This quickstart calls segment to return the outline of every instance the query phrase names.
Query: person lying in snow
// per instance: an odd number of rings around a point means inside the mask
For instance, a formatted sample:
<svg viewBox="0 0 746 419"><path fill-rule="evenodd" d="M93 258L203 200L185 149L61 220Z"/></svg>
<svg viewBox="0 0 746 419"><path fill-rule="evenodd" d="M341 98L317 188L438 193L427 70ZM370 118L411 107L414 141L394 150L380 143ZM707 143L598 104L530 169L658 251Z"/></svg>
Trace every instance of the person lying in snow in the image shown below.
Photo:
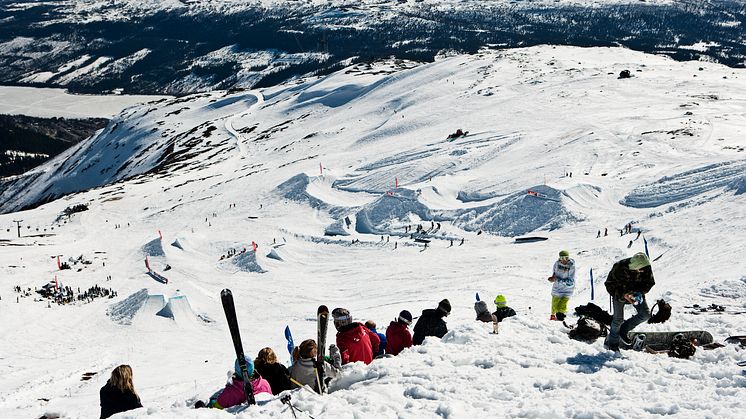
<svg viewBox="0 0 746 419"><path fill-rule="evenodd" d="M384 354L387 344L387 338L383 333L377 332L376 328L376 324L373 320L369 320L364 324L367 328L378 336L380 341L378 349L379 350L374 353L374 357L378 357Z"/></svg>
<svg viewBox="0 0 746 419"><path fill-rule="evenodd" d="M341 354L342 365L352 362L363 362L369 365L373 359L373 354L377 352L380 344L380 340L377 334L371 331L359 322L352 322L352 317L348 310L343 308L335 308L332 312L332 316L334 321L334 325L337 330L336 341Z"/></svg>
<svg viewBox="0 0 746 419"><path fill-rule="evenodd" d="M317 377L315 367L317 352L317 346L315 340L311 339L303 340L300 345L294 348L293 353L293 363L290 369L290 375L293 387L308 386L318 392Z"/></svg>
<svg viewBox="0 0 746 419"><path fill-rule="evenodd" d="M494 321L498 323L506 318L511 317L516 315L516 312L511 308L507 306L507 300L505 296L501 294L496 296L494 301L496 305L496 311L492 314L495 319Z"/></svg>
<svg viewBox="0 0 746 419"><path fill-rule="evenodd" d="M447 333L447 326L443 318L449 315L451 310L450 302L446 299L441 300L436 309L427 309L423 311L414 328L413 345L421 345L427 336L433 336L441 338Z"/></svg>
<svg viewBox="0 0 746 419"><path fill-rule="evenodd" d="M254 366L256 370L262 377L266 379L269 384L274 395L278 395L283 391L291 388L290 373L284 365L278 362L276 355L271 348L267 347L260 350L254 362Z"/></svg>
<svg viewBox="0 0 746 419"><path fill-rule="evenodd" d="M404 349L412 346L413 343L411 334L408 328L412 321L412 316L410 312L406 310L402 310L397 319L391 322L386 331L387 344L385 349L387 354L397 355Z"/></svg>
<svg viewBox="0 0 746 419"><path fill-rule="evenodd" d="M110 378L104 386L100 390L101 419L107 418L115 414L142 407L140 399L134 388L132 377L132 368L128 365L120 365L113 370Z"/></svg>
<svg viewBox="0 0 746 419"><path fill-rule="evenodd" d="M195 404L195 408L207 407L212 408L223 409L238 405L246 401L246 396L244 392L244 383L242 379L238 359L235 362L232 376L224 388L213 395L207 403L199 401ZM246 356L247 371L251 381L254 395L262 393L272 394L270 384L255 371L253 362Z"/></svg>

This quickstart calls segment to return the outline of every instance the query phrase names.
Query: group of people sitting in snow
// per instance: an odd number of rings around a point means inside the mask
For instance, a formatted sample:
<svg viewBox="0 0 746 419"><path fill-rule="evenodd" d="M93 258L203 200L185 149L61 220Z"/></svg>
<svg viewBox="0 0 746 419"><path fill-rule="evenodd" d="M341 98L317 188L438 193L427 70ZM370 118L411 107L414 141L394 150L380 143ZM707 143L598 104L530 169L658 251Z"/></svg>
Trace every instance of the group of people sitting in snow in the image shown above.
<svg viewBox="0 0 746 419"><path fill-rule="evenodd" d="M336 308L331 312L336 331L336 345L330 345L329 355L319 364L317 342L312 339L305 340L292 351L292 364L289 369L279 362L272 348L262 348L254 360L246 357L247 369L255 395L262 393L277 395L286 390L306 386L318 392L323 386L319 381L321 377L333 378L344 364L359 362L370 364L375 358L395 356L408 347L422 344L428 336L442 338L448 331L444 318L451 313L451 303L444 298L435 308L423 310L411 334L409 327L413 320L411 313L405 309L389 324L385 334L378 332L375 323L370 320L364 324L354 321L350 312L344 308ZM605 345L610 350L619 351L620 342L629 347L628 333L651 316L645 297L654 284L650 260L643 252L614 263L605 283L606 289L613 298L613 320ZM128 365L123 365L116 368L108 382L101 390L101 418L142 406L132 384L132 370ZM561 250L553 268L553 274L548 279L552 284L552 306L550 320L562 320L566 317L567 305L575 284L575 263L567 250ZM225 388L215 393L207 402L199 401L194 406L223 409L240 404L246 400L242 376L236 359L232 376ZM497 324L517 313L507 305L507 298L501 294L495 297L496 312L489 313L483 300L474 304L478 320ZM638 314L624 321L624 308L627 303L633 305Z"/></svg>

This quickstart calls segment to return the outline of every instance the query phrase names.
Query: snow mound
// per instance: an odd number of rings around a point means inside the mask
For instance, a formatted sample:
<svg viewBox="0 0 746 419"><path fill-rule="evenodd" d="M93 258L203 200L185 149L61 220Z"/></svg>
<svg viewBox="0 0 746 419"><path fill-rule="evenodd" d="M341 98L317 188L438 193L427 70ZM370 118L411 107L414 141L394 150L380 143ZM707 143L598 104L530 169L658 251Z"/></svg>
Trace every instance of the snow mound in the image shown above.
<svg viewBox="0 0 746 419"><path fill-rule="evenodd" d="M494 204L457 211L454 224L466 230L472 231L481 230L504 236L519 236L539 229L554 230L566 224L579 221L562 203L560 191L547 186L539 185L529 189L539 195L533 195L524 190L510 195Z"/></svg>
<svg viewBox="0 0 746 419"><path fill-rule="evenodd" d="M700 294L710 297L721 297L741 301L746 301L746 275L737 280L727 280L709 285L701 289L700 290Z"/></svg>
<svg viewBox="0 0 746 419"><path fill-rule="evenodd" d="M258 263L256 257L256 253L252 251L247 251L237 255L232 258L233 264L239 268L242 271L248 272L263 273L267 272Z"/></svg>
<svg viewBox="0 0 746 419"><path fill-rule="evenodd" d="M269 253L265 256L268 258L280 261L284 261L284 259L279 255L275 249L271 249Z"/></svg>
<svg viewBox="0 0 746 419"><path fill-rule="evenodd" d="M147 288L144 288L132 294L123 300L110 306L107 311L107 315L114 321L120 324L129 325L136 314L145 304L149 297Z"/></svg>
<svg viewBox="0 0 746 419"><path fill-rule="evenodd" d="M293 177L279 185L276 188L277 193L284 198L301 203L308 203L312 208L325 209L329 206L324 202L318 199L307 192L307 188L311 180L308 175L301 173Z"/></svg>
<svg viewBox="0 0 746 419"><path fill-rule="evenodd" d="M346 224L344 219L340 219L327 227L324 232L324 235L329 236L349 236L350 234L346 229Z"/></svg>
<svg viewBox="0 0 746 419"><path fill-rule="evenodd" d="M166 256L162 245L162 241L160 238L156 238L145 244L142 248L143 253L151 257L155 257Z"/></svg>
<svg viewBox="0 0 746 419"><path fill-rule="evenodd" d="M400 188L395 190L390 194L383 195L374 201L364 206L356 215L355 229L358 233L371 234L385 234L399 227L402 221L408 218L410 214L415 214L422 220L434 220L430 209L417 200L417 194L413 191L404 188Z"/></svg>
<svg viewBox="0 0 746 419"><path fill-rule="evenodd" d="M735 161L713 164L669 176L664 177L652 183L639 186L631 191L619 202L624 205L635 208L651 208L691 198L701 194L725 187L736 190L736 194L742 194L746 189L746 160Z"/></svg>

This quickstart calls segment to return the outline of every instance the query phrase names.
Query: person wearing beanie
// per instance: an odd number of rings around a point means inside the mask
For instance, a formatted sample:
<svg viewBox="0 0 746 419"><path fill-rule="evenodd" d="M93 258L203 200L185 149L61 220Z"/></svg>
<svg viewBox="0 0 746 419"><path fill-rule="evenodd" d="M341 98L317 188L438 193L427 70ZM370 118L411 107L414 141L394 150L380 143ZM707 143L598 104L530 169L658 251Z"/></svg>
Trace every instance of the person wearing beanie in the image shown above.
<svg viewBox="0 0 746 419"><path fill-rule="evenodd" d="M336 341L342 360L342 365L352 362L363 362L366 364L370 364L379 348L380 342L378 335L367 328L359 322L353 322L350 314L348 310L343 308L337 308L332 311L332 316L334 321L334 325L337 330Z"/></svg>
<svg viewBox="0 0 746 419"><path fill-rule="evenodd" d="M413 342L411 334L408 327L412 322L412 316L410 312L406 310L402 310L399 315L398 318L390 323L386 331L387 344L385 350L387 354L397 355L404 349L412 346Z"/></svg>
<svg viewBox="0 0 746 419"><path fill-rule="evenodd" d="M552 299L550 320L555 320L562 321L566 318L567 306L570 298L573 294L575 285L575 261L570 258L570 253L566 250L559 251L559 259L553 264L553 274L547 280L553 284L551 292Z"/></svg>
<svg viewBox="0 0 746 419"><path fill-rule="evenodd" d="M515 311L507 305L507 300L505 296L500 294L495 297L496 311L492 315L494 316L494 320L497 324L506 318L511 317L516 315Z"/></svg>
<svg viewBox="0 0 746 419"><path fill-rule="evenodd" d="M628 339L628 333L637 326L650 318L650 311L645 296L655 284L651 266L649 258L643 253L638 253L630 258L623 259L615 263L608 275L605 286L613 301L613 314L611 327L605 344L608 349L619 352L620 342L628 347L631 343ZM624 320L624 306L631 303L638 313L629 319Z"/></svg>
<svg viewBox="0 0 746 419"><path fill-rule="evenodd" d="M385 353L385 349L387 345L387 338L383 333L377 332L376 328L376 324L373 320L369 320L365 322L365 327L367 328L378 336L380 341L378 351L374 353L374 358L382 355Z"/></svg>
<svg viewBox="0 0 746 419"><path fill-rule="evenodd" d="M194 407L207 407L220 409L224 409L244 403L246 400L246 396L244 392L244 382L240 371L238 359L235 359L233 373L231 378L223 389L212 396L206 404L200 401ZM245 357L247 367L247 371L251 381L254 395L261 393L265 393L272 394L270 384L255 371L253 362L249 357Z"/></svg>
<svg viewBox="0 0 746 419"><path fill-rule="evenodd" d="M451 310L450 302L446 299L441 300L436 309L427 309L423 311L414 328L413 345L421 345L427 336L433 336L441 338L447 333L447 326L443 318L449 315Z"/></svg>

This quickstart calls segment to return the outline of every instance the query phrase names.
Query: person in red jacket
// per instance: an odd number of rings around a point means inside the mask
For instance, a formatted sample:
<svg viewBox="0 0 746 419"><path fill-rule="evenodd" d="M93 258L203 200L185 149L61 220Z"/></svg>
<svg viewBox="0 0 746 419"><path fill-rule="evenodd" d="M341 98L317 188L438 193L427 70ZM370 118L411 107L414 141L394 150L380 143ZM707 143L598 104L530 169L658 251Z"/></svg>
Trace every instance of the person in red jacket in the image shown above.
<svg viewBox="0 0 746 419"><path fill-rule="evenodd" d="M352 318L348 310L343 308L335 308L332 312L335 328L337 329L336 342L341 354L343 365L352 362L356 362L360 361L370 365L373 359L373 355L378 349L380 342L379 337L359 322L352 322Z"/></svg>
<svg viewBox="0 0 746 419"><path fill-rule="evenodd" d="M406 310L400 311L400 313L398 318L390 323L386 331L387 345L385 349L387 354L397 355L404 349L412 346L413 343L411 334L408 328L412 321L412 316L410 312Z"/></svg>

